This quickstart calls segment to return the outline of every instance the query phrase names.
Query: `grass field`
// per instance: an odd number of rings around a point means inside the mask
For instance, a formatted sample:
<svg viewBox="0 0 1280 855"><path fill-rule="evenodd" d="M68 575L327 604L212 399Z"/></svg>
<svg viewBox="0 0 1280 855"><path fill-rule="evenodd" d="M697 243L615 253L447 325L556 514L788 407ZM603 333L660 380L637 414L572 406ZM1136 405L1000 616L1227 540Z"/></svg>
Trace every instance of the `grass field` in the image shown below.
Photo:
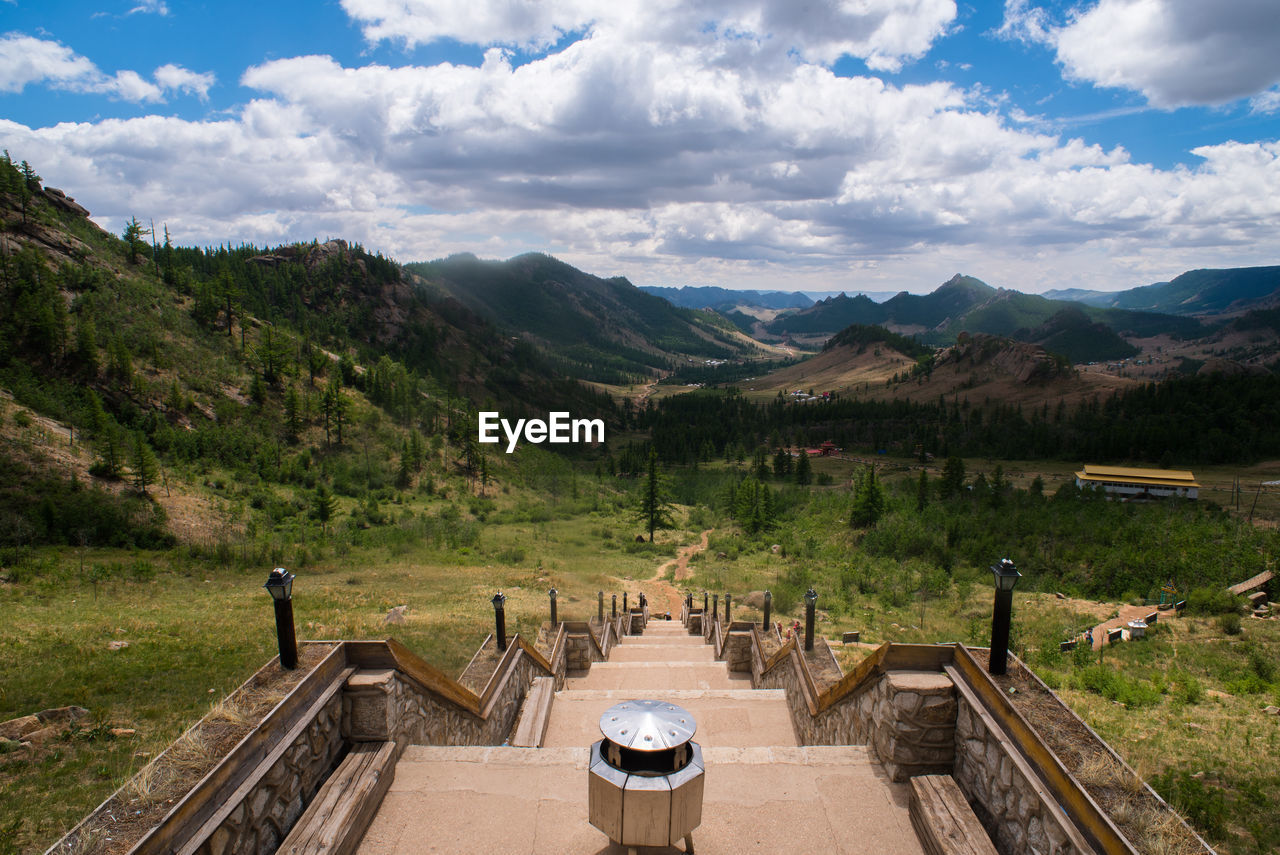
<svg viewBox="0 0 1280 855"><path fill-rule="evenodd" d="M861 555L847 523L847 482L858 463L824 459L816 469L832 477L782 530L749 539L714 510L677 508L677 529L659 533L658 544L636 543L637 525L618 483L585 477L551 491L513 484L491 488L489 499L468 498L461 480L440 484L456 501L417 494L382 508L397 524L311 534L306 549L278 557L298 574L294 599L299 638L397 638L447 672L457 675L493 625L489 599L498 588L506 592L508 628L532 634L548 613L547 589L557 587L564 619L594 615L597 591L632 595L703 528L713 528L708 551L694 554L681 589L733 593L736 619L760 619L743 601L751 591L772 589L777 620L802 614L799 593L812 583L819 589L820 632L837 640L843 630L861 630L863 641L988 641L992 595L986 567L958 566L922 596L913 584L930 570L917 559L901 562ZM8 749L0 761L0 852L40 852L274 653L272 610L261 586L272 563L249 551L179 549L164 553L63 549L32 552L1 586L0 720L72 703L90 709L90 719L34 751ZM1160 627L1150 640L1106 650L1102 664L1059 656L1056 642L1115 613L1116 604L1065 600L1043 591L1015 594L1014 649L1145 776L1155 779L1225 853L1274 852L1280 808L1280 777L1274 773L1280 718L1261 709L1280 700L1280 677L1269 664L1280 660L1280 622L1245 620L1239 635L1228 635L1214 618L1187 618ZM1072 466L1004 463L1017 484L1041 473L1051 485L1069 478ZM1280 469L1271 464L1245 471L1196 471L1204 484L1229 485L1236 474L1261 479ZM405 624L387 626L384 615L398 605L408 605ZM865 653L863 647L837 650L847 668ZM910 478L914 462L879 460ZM450 518L447 537L425 522ZM995 467L992 462L972 460L970 473ZM111 737L112 727L136 730L133 736ZM1270 504L1259 501L1260 512L1274 519ZM358 509L347 501L338 517Z"/></svg>

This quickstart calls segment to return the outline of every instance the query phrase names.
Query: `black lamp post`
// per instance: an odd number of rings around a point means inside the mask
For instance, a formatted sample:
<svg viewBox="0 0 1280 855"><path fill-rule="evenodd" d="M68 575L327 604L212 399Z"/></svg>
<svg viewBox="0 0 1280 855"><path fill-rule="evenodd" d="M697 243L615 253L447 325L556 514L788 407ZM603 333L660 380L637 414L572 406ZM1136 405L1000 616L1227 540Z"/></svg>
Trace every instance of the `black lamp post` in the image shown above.
<svg viewBox="0 0 1280 855"><path fill-rule="evenodd" d="M719 620L719 594L717 594L712 596L712 617L713 621Z"/></svg>
<svg viewBox="0 0 1280 855"><path fill-rule="evenodd" d="M612 593L611 600L611 617L616 620L617 616L617 595Z"/></svg>
<svg viewBox="0 0 1280 855"><path fill-rule="evenodd" d="M702 610L704 614L708 611L709 607L708 593L704 590L703 599L703 606Z"/></svg>
<svg viewBox="0 0 1280 855"><path fill-rule="evenodd" d="M264 586L272 596L274 608L280 663L282 668L291 670L297 667L297 650L291 594L292 584L296 577L284 568L279 567L272 570Z"/></svg>
<svg viewBox="0 0 1280 855"><path fill-rule="evenodd" d="M550 606L550 618L553 629L558 626L557 615L557 589L553 587L549 590Z"/></svg>
<svg viewBox="0 0 1280 855"><path fill-rule="evenodd" d="M507 642L505 630L505 606L506 596L499 590L491 600L495 613L496 631L495 629L498 651L506 651L507 647Z"/></svg>
<svg viewBox="0 0 1280 855"><path fill-rule="evenodd" d="M772 593L767 589L764 593L764 602L762 627L766 632L770 626L771 616Z"/></svg>
<svg viewBox="0 0 1280 855"><path fill-rule="evenodd" d="M686 592L685 603L686 614L692 613L692 606L693 596L691 592Z"/></svg>
<svg viewBox="0 0 1280 855"><path fill-rule="evenodd" d="M624 615L629 614L628 597L628 592L624 591L623 596L623 611Z"/></svg>
<svg viewBox="0 0 1280 855"><path fill-rule="evenodd" d="M1001 675L1006 673L1008 649L1011 621L1012 592L1021 575L1011 560L1006 558L990 568L995 576L995 594L989 662L989 674Z"/></svg>
<svg viewBox="0 0 1280 855"><path fill-rule="evenodd" d="M804 595L806 616L804 647L805 651L812 651L814 643L814 631L816 602L818 595L811 586Z"/></svg>
<svg viewBox="0 0 1280 855"><path fill-rule="evenodd" d="M725 624L731 624L731 596L729 593L725 593L724 598L725 608L724 613Z"/></svg>
<svg viewBox="0 0 1280 855"><path fill-rule="evenodd" d="M603 624L604 604L604 593L602 590L598 592L598 623Z"/></svg>

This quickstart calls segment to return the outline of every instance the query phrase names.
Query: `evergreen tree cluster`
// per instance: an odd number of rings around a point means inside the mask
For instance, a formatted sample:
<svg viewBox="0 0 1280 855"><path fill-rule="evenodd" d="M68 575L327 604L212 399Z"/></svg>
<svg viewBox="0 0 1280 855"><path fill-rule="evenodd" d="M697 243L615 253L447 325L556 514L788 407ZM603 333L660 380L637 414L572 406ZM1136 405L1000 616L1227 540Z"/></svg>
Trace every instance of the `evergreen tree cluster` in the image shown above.
<svg viewBox="0 0 1280 855"><path fill-rule="evenodd" d="M637 425L648 429L661 460L685 465L761 445L814 446L828 440L848 449L1003 459L1055 459L1077 461L1141 461L1162 465L1218 464L1280 457L1280 396L1280 375L1218 375L1175 378L1138 387L1102 400L1092 398L1070 409L1063 403L1028 408L991 401L979 406L953 396L933 403L866 401L845 399L797 404L777 400L757 405L735 392L706 390L668 398L637 413Z"/></svg>

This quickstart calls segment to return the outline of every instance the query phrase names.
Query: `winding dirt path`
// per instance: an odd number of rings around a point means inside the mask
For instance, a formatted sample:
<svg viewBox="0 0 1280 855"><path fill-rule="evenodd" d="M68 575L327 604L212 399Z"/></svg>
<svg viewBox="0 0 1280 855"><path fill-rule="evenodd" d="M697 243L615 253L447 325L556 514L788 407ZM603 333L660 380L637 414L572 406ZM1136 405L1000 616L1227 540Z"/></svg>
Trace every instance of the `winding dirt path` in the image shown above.
<svg viewBox="0 0 1280 855"><path fill-rule="evenodd" d="M674 568L674 578L677 582L689 578L691 574L688 565L692 556L707 549L709 544L709 535L714 529L702 530L699 542L678 548L676 558L669 560L658 566L653 576L644 582L648 589L646 595L650 602L650 611L652 615L659 615L669 610L674 619L679 615L683 600L680 592L674 584L665 580L665 574Z"/></svg>

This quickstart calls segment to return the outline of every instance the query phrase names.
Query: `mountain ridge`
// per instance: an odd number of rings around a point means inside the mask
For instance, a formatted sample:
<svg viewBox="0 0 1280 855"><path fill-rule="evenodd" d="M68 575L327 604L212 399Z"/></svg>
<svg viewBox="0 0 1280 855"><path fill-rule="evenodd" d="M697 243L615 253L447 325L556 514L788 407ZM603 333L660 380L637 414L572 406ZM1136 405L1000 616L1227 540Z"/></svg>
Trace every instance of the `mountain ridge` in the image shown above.
<svg viewBox="0 0 1280 855"><path fill-rule="evenodd" d="M679 357L728 359L747 355L758 349L732 322L714 313L675 306L666 300L635 287L624 277L599 278L544 253L527 253L504 261L482 260L470 254L405 265L405 269L420 278L421 287L452 298L495 325L527 339L556 359L564 372L583 380L626 385L670 369Z"/></svg>

